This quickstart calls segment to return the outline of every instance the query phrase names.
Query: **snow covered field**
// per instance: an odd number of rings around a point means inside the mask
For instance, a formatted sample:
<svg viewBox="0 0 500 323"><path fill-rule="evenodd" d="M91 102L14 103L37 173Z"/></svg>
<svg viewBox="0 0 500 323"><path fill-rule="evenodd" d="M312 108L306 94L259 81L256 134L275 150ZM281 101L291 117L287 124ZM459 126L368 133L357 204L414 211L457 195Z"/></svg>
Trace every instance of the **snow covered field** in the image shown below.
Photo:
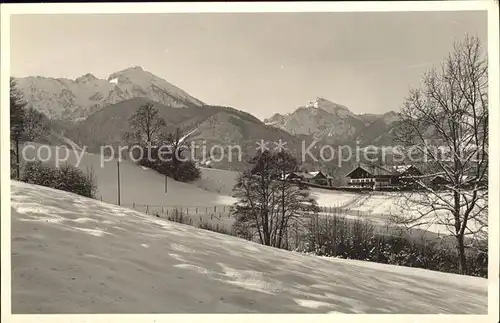
<svg viewBox="0 0 500 323"><path fill-rule="evenodd" d="M232 197L202 189L192 184L178 182L170 178L167 181L167 193L165 193L165 177L153 170L141 167L128 160L123 160L120 165L121 193L121 204L130 206L134 203L142 205L167 205L180 207L185 206L204 206L227 205L232 204L234 200ZM92 167L97 178L98 188L99 189L97 195L107 202L117 204L117 168L116 159L104 162L101 168L101 156L97 154L85 153L78 167L84 171ZM38 150L42 159L46 159L50 155L52 157L50 162L55 163L56 147L50 147L50 152L46 148ZM78 160L75 151L71 150L67 162L68 164L76 165ZM26 155L29 159L36 157L35 150L30 148L26 150ZM37 143L36 147L41 147ZM64 151L59 153L63 155Z"/></svg>
<svg viewBox="0 0 500 323"><path fill-rule="evenodd" d="M11 181L12 221L12 313L245 313L249 312L272 313L411 313L487 314L487 283L486 279L371 263L337 259L325 259L263 246L233 237L167 221L124 208L53 189Z"/></svg>
<svg viewBox="0 0 500 323"><path fill-rule="evenodd" d="M351 212L347 214L338 214L353 219L365 219L383 225L391 224L391 219L392 215L398 215L403 216L412 214L418 216L418 211L422 207L418 205L409 206L406 198L399 193L385 192L374 192L370 194L363 194L315 188L310 188L311 196L316 199L319 206L327 208L334 207L347 209ZM237 176L236 172L204 168L202 170L202 178L194 184L206 190L223 194L230 194L230 188L235 185ZM420 226L421 229L441 234L449 234L449 230L445 225L437 223L433 215L423 219L428 223L424 225ZM478 227L476 223L470 221L468 225L475 231Z"/></svg>
<svg viewBox="0 0 500 323"><path fill-rule="evenodd" d="M232 189L237 181L238 173L233 171L229 171L211 168L201 168L201 178L192 183L199 187L208 191L215 192L225 195L232 195Z"/></svg>
<svg viewBox="0 0 500 323"><path fill-rule="evenodd" d="M225 195L231 195L232 188L236 184L238 173L233 171L229 171L210 168L201 168L202 174L201 179L197 180L193 184L208 191L215 192ZM352 193L334 191L316 188L311 188L311 194L317 201L320 206L336 206L338 207L349 202L354 199L359 195Z"/></svg>

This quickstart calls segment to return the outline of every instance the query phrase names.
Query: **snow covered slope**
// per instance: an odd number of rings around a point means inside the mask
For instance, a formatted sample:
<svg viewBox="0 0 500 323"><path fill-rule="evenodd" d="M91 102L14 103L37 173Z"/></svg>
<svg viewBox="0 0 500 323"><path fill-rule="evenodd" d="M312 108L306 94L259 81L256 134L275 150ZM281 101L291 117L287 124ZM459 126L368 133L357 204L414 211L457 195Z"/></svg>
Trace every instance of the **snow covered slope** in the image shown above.
<svg viewBox="0 0 500 323"><path fill-rule="evenodd" d="M270 248L243 240L155 218L127 209L48 188L11 181L12 219L12 313L213 313L217 312L304 313L316 312L345 313L466 313L487 314L487 280L423 270L344 260L326 259Z"/></svg>
<svg viewBox="0 0 500 323"><path fill-rule="evenodd" d="M171 178L167 179L167 190L165 194L165 180L164 176L153 170L141 167L129 160L125 160L120 163L121 195L121 204L130 206L134 203L148 205L166 205L179 207L188 206L204 206L229 205L235 201L232 197L204 190L193 184L178 182ZM82 151L69 150L67 163L78 166L83 171L93 169L97 179L98 189L97 195L104 201L117 204L117 168L116 159L103 159L101 155L97 154L84 153L79 165L78 159ZM37 158L43 160L50 158L49 162L54 165L58 148L60 158L65 158L66 150L60 147L48 146L37 144L31 144L38 149L26 148L25 153L27 159ZM101 160L104 161L101 167Z"/></svg>

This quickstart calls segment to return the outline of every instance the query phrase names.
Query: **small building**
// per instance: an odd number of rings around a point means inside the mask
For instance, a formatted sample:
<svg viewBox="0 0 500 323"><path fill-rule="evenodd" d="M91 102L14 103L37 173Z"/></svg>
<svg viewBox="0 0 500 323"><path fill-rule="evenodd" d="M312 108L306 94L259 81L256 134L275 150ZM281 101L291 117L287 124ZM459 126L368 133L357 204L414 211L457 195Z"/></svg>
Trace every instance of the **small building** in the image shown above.
<svg viewBox="0 0 500 323"><path fill-rule="evenodd" d="M346 175L348 187L352 188L367 189L371 189L375 190L380 189L399 189L414 182L413 177L422 175L421 171L413 165L398 165L394 166L386 165L378 165L360 164Z"/></svg>
<svg viewBox="0 0 500 323"><path fill-rule="evenodd" d="M305 178L301 175L302 174L297 172L293 172L291 173L285 174L285 180L293 182L302 182L304 179Z"/></svg>
<svg viewBox="0 0 500 323"><path fill-rule="evenodd" d="M362 189L364 188L375 189L397 184L398 173L394 170L388 169L382 166L378 165L372 165L360 164L346 175L348 179L347 185L351 188L358 188Z"/></svg>
<svg viewBox="0 0 500 323"><path fill-rule="evenodd" d="M418 188L417 178L422 176L424 174L416 166L412 165L396 165L391 167L399 174L398 181L399 185L403 188Z"/></svg>
<svg viewBox="0 0 500 323"><path fill-rule="evenodd" d="M285 180L292 182L299 182L307 184L319 185L324 186L333 186L333 178L327 175L320 171L314 171L312 172L293 172L285 175Z"/></svg>
<svg viewBox="0 0 500 323"><path fill-rule="evenodd" d="M327 175L320 171L315 171L307 173L307 177L305 177L306 181L313 184L325 186L329 186L329 183Z"/></svg>
<svg viewBox="0 0 500 323"><path fill-rule="evenodd" d="M449 185L451 182L443 176L441 175L435 175L437 176L432 177L430 181L430 184L432 188L436 190L443 189L447 186L445 185Z"/></svg>
<svg viewBox="0 0 500 323"><path fill-rule="evenodd" d="M391 167L402 176L420 176L424 174L415 166L413 165L395 165Z"/></svg>
<svg viewBox="0 0 500 323"><path fill-rule="evenodd" d="M475 185L479 185L477 186L483 188L487 187L487 178L478 181L474 175L462 175L460 181L460 185L456 185L461 189L473 189ZM449 179L442 175L437 175L432 177L430 181L430 186L435 190L439 190L446 189L450 185L454 185Z"/></svg>

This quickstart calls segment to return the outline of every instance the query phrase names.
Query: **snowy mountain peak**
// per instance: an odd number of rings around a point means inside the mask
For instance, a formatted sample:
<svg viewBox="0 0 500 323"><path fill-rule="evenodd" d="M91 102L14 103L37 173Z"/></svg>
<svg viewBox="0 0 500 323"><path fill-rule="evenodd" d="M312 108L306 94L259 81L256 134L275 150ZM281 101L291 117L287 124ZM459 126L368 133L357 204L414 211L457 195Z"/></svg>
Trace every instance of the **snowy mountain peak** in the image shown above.
<svg viewBox="0 0 500 323"><path fill-rule="evenodd" d="M132 66L119 71L117 71L111 74L124 74L132 72L144 72L144 69L140 66Z"/></svg>
<svg viewBox="0 0 500 323"><path fill-rule="evenodd" d="M339 116L337 117L354 116L354 114L346 107L328 100L321 97L318 97L314 100L309 102L305 107L310 108L321 109L327 112Z"/></svg>
<svg viewBox="0 0 500 323"><path fill-rule="evenodd" d="M346 107L320 97L318 97L305 105L298 108L293 112L285 115L275 114L271 118L264 120L265 123L284 130L292 134L299 135L312 135L318 138L328 137L332 138L343 139L350 137L365 125L359 118Z"/></svg>
<svg viewBox="0 0 500 323"><path fill-rule="evenodd" d="M113 72L113 73L109 75L108 80L110 80L121 77L130 77L134 76L136 77L141 75L142 74L149 74L151 73L145 71L142 67L138 66L132 66L134 67L127 68L119 71Z"/></svg>
<svg viewBox="0 0 500 323"><path fill-rule="evenodd" d="M99 79L89 72L73 80L69 79L59 79L47 77L38 77L16 78L18 88L29 105L34 107L48 116L55 119L80 120L105 107L129 99L141 97L167 105L174 108L180 108L194 106L201 107L204 103L177 87L163 79L145 70L139 66L135 66L113 73L106 79Z"/></svg>
<svg viewBox="0 0 500 323"><path fill-rule="evenodd" d="M363 114L359 115L355 114L345 106L333 102L322 97L317 97L304 106L298 108L291 113L285 114L275 114L270 118L264 120L265 124L279 128L292 134L311 135L318 139L329 137L329 140L346 140L358 136L363 133L368 129L370 134L376 134L376 138L387 129L394 122L398 119L398 114L393 111L388 112L382 115L376 114Z"/></svg>
<svg viewBox="0 0 500 323"><path fill-rule="evenodd" d="M88 73L86 74L81 76L75 79L75 82L80 83L91 82L99 79L92 74L93 73Z"/></svg>
<svg viewBox="0 0 500 323"><path fill-rule="evenodd" d="M321 97L317 97L313 100L309 101L309 103L305 106L308 107L313 107L318 108L320 104L334 104L333 102L328 100Z"/></svg>

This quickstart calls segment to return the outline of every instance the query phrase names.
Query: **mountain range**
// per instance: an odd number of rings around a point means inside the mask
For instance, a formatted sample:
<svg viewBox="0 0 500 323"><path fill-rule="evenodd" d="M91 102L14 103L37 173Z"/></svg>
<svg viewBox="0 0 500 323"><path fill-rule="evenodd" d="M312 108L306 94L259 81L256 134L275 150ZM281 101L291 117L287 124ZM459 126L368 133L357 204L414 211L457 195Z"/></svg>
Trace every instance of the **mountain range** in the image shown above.
<svg viewBox="0 0 500 323"><path fill-rule="evenodd" d="M161 78L137 66L110 74L107 79L100 79L89 73L75 79L40 77L15 78L17 86L28 105L44 113L58 125L58 132L79 145L86 145L89 152L98 152L101 145L117 145L123 143L123 134L129 130L128 120L138 107L146 103L153 103L159 110L166 123L165 131L172 131L179 127L185 135L189 133L190 141L205 145L209 149L215 145L229 146L238 144L243 149L243 157L255 155L256 143L262 139L270 143L270 148L280 139L287 143L287 148L294 152L300 151L302 141L310 142L314 140L329 144L353 144L357 141L362 145L391 143L390 132L398 117L397 113L392 111L382 115L372 114L355 114L344 106L319 97L303 106L298 107L294 112L285 115L277 114L262 121L250 114L233 108L207 104ZM229 169L238 168L238 161L229 162L219 162L217 167Z"/></svg>
<svg viewBox="0 0 500 323"><path fill-rule="evenodd" d="M398 119L398 115L394 110L381 115L375 114L363 114L359 115L355 114L346 107L323 98L318 97L304 106L298 107L294 112L283 115L276 113L270 118L263 120L268 125L273 126L284 130L294 135L301 135L312 136L314 139L337 144L358 141L362 144L370 144L374 141L387 141L383 135L391 131L391 127Z"/></svg>
<svg viewBox="0 0 500 323"><path fill-rule="evenodd" d="M189 142L193 142L199 147L195 155L208 160L218 159L222 152L217 148L210 152L211 147L218 146L226 147L226 152L229 146L241 146L243 159L252 156L256 150L256 142L263 138L268 141L277 141L281 139L288 142L290 146L294 145L296 152L300 146L299 138L279 129L267 126L261 121L248 113L228 107L207 105L200 107L175 108L141 97L137 97L109 106L91 115L67 130L65 135L79 145L86 145L89 152L99 152L100 147L106 145L118 146L123 143L123 135L130 130L128 120L134 114L138 107L148 103L154 104L160 115L166 122L164 133L173 132L179 127L184 134L188 136ZM236 156L230 163L225 159L216 163L218 168L240 170ZM200 150L206 146L206 155Z"/></svg>
<svg viewBox="0 0 500 323"><path fill-rule="evenodd" d="M44 113L51 118L77 121L83 119L105 107L133 98L142 97L176 108L203 106L203 102L195 98L179 88L143 69L139 65L113 73L106 79L100 79L89 73L72 80L65 78L35 77L15 78L16 85L28 103L28 107L32 106Z"/></svg>

